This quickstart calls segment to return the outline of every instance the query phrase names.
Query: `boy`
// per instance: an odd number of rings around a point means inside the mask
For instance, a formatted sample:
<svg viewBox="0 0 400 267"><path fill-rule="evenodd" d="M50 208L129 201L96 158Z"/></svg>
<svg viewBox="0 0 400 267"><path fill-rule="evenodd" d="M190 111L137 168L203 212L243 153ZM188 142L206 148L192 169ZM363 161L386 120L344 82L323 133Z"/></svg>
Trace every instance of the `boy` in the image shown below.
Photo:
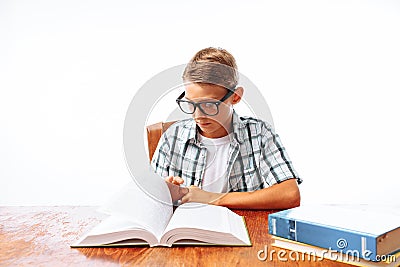
<svg viewBox="0 0 400 267"><path fill-rule="evenodd" d="M229 208L258 209L285 209L300 206L300 196L298 185L303 181L298 176L278 136L268 123L250 117L240 118L233 109L234 105L240 102L244 91L243 87L237 87L238 81L237 67L234 57L224 49L210 47L197 52L187 65L183 74L183 80L185 84L185 92L180 95L176 101L182 111L193 116L193 119L184 120L177 122L168 128L161 138L152 160L152 165L155 171L169 183L188 186L182 189L182 203L195 202L225 206Z"/></svg>

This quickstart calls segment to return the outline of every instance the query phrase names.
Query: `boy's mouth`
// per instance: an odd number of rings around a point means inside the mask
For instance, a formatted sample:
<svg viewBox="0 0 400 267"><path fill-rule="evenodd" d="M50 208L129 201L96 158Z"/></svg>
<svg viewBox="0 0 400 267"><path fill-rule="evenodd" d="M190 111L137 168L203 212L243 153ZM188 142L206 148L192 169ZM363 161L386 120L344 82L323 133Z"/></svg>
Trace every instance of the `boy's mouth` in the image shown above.
<svg viewBox="0 0 400 267"><path fill-rule="evenodd" d="M209 122L196 122L198 126L203 127L205 127L211 125L211 123Z"/></svg>

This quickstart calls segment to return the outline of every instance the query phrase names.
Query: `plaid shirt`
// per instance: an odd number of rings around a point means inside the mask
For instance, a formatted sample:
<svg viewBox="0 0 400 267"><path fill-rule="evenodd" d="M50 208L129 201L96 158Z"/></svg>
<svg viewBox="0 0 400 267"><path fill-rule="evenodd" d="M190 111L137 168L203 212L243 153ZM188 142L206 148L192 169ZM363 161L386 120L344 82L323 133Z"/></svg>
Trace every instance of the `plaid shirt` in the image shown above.
<svg viewBox="0 0 400 267"><path fill-rule="evenodd" d="M249 117L239 117L234 111L232 120L233 138L229 148L228 167L228 191L252 191L264 188L291 178L296 178L299 184L303 181L295 171L284 147L283 147L279 137L270 125L263 121ZM185 186L194 185L201 187L203 175L206 167L206 148L198 141L196 124L193 119L186 119L175 123L169 127L161 137L157 148L153 156L151 164L157 174L162 177L173 176L183 177Z"/></svg>

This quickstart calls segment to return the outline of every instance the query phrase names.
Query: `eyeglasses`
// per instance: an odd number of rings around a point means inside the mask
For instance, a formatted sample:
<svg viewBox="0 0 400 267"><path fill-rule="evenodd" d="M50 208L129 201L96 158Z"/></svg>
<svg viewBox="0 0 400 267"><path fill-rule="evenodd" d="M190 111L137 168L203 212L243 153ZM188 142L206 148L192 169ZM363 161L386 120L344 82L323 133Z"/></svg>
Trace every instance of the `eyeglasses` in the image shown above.
<svg viewBox="0 0 400 267"><path fill-rule="evenodd" d="M185 93L184 91L176 100L177 103L182 111L187 114L192 114L195 112L197 107L201 110L201 112L205 114L210 116L214 116L218 114L219 112L219 108L220 104L230 97L234 93L235 89L228 89L229 91L226 95L219 100L215 101L206 101L194 102L181 99L184 97Z"/></svg>

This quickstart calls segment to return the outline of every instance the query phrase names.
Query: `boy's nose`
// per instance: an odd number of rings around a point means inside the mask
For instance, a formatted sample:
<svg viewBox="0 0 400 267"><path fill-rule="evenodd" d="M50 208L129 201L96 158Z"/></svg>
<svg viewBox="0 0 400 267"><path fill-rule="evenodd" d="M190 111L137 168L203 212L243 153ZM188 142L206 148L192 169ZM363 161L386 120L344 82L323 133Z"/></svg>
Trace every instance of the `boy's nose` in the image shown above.
<svg viewBox="0 0 400 267"><path fill-rule="evenodd" d="M200 110L201 109L197 107L194 113L193 112L193 117L196 118L202 117L206 117L206 114L205 114Z"/></svg>

